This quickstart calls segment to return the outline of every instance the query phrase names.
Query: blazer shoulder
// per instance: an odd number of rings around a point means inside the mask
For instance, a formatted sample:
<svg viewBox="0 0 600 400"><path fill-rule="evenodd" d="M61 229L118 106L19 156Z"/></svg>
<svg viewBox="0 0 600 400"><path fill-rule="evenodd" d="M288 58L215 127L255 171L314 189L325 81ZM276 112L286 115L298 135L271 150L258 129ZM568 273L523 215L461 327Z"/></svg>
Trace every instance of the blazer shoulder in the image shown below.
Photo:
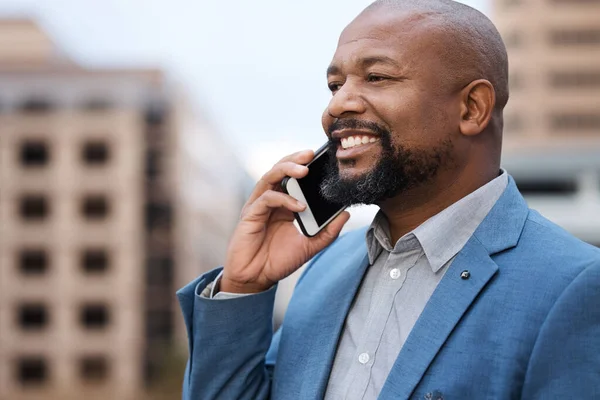
<svg viewBox="0 0 600 400"><path fill-rule="evenodd" d="M530 210L519 242L515 250L520 255L525 257L531 267L538 266L545 269L552 266L566 272L571 269L575 275L590 266L600 265L600 249L579 239L561 227L547 219L535 210Z"/></svg>
<svg viewBox="0 0 600 400"><path fill-rule="evenodd" d="M572 234L563 228L547 219L538 212L531 209L526 222L526 227L530 228L530 231L540 235L541 238L545 238L563 246L567 249L575 250L595 258L600 262L600 248L597 247L583 241Z"/></svg>

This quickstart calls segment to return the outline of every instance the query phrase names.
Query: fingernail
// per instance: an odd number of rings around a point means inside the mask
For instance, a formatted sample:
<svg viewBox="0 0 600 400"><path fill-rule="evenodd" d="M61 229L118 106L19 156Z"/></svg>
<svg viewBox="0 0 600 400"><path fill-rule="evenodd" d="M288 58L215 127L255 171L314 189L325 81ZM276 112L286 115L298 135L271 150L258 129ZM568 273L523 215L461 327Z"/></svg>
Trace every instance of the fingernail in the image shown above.
<svg viewBox="0 0 600 400"><path fill-rule="evenodd" d="M307 168L306 166L298 165L296 167L295 165L295 170L300 173L305 171Z"/></svg>

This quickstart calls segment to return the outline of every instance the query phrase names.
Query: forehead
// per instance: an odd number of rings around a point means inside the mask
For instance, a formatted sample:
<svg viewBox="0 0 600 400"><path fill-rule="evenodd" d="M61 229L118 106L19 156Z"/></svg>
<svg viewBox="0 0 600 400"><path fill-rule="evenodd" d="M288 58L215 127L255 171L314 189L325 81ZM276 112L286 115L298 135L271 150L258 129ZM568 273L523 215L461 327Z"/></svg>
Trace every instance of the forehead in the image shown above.
<svg viewBox="0 0 600 400"><path fill-rule="evenodd" d="M438 36L435 22L430 15L421 13L376 10L367 11L360 15L345 28L340 37L332 65L356 63L365 58L383 56L393 59L406 68L420 66L424 63L431 62L435 55L435 48L440 40Z"/></svg>

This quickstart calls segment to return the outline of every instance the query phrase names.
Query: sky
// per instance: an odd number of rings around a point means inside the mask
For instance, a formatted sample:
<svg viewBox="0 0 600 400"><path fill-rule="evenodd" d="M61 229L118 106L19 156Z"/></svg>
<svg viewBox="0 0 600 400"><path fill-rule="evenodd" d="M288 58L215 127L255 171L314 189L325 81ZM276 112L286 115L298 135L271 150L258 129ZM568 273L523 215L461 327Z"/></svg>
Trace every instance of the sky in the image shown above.
<svg viewBox="0 0 600 400"><path fill-rule="evenodd" d="M258 177L283 155L302 149L320 147L325 138L320 122L320 117L330 98L325 79L325 70L333 55L340 32L360 11L370 4L371 0L305 0L301 1L273 0L234 1L154 0L1 0L0 16L18 17L31 16L38 20L70 58L83 65L93 67L158 67L166 70L170 79L190 96L197 109L230 144L252 176ZM489 7L486 0L463 1L487 14Z"/></svg>
<svg viewBox="0 0 600 400"><path fill-rule="evenodd" d="M339 35L344 27L372 1L368 0L229 0L0 0L0 17L33 17L44 28L71 59L86 67L144 67L165 69L172 83L190 96L198 111L230 145L250 174L257 179L282 157L298 150L320 147L326 139L319 120L331 96L326 84L325 71L334 53ZM369 221L376 210L373 206L351 210L353 222L358 226ZM464 0L463 2L489 15L489 0Z"/></svg>

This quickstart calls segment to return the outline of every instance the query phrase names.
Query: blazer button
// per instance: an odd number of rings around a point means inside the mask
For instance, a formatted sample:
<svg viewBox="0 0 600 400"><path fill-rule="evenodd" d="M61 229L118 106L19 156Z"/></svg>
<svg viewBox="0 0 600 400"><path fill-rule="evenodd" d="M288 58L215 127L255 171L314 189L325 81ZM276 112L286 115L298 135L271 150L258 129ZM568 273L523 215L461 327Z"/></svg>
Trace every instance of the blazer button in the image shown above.
<svg viewBox="0 0 600 400"><path fill-rule="evenodd" d="M462 270L461 276L460 274L461 279L466 280L470 278L470 272L468 270L464 270L463 272Z"/></svg>

